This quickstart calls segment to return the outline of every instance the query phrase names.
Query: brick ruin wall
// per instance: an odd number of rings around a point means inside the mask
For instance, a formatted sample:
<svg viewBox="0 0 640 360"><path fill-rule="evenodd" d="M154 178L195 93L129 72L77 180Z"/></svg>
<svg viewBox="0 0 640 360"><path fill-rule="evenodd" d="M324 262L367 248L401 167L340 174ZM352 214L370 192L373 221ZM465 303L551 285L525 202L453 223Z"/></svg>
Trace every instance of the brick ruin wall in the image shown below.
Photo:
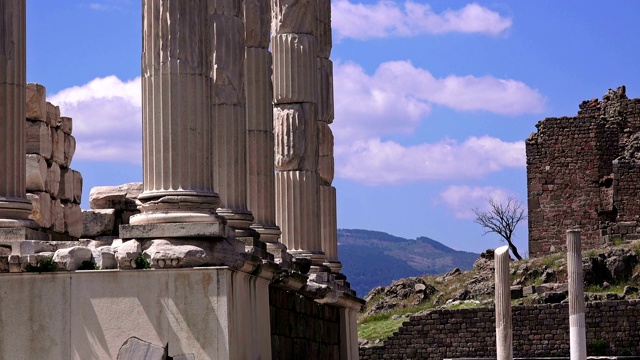
<svg viewBox="0 0 640 360"><path fill-rule="evenodd" d="M396 333L386 340L382 346L362 347L360 351L360 360L400 359L490 358L496 356L495 312L493 308L478 308L474 309L444 310L434 310L422 315L411 316ZM514 357L569 357L569 317L568 304L546 304L544 305L520 306L513 307L513 341ZM640 355L640 299L626 301L608 301L587 303L586 312L586 339L589 347L599 344L608 355Z"/></svg>
<svg viewBox="0 0 640 360"><path fill-rule="evenodd" d="M296 360L303 354L306 360L323 360L340 359L340 321L339 308L332 306L319 304L312 299L270 286L270 300L271 336L272 355L274 359L287 360Z"/></svg>
<svg viewBox="0 0 640 360"><path fill-rule="evenodd" d="M640 213L640 159L636 158L636 152L640 158L640 134L640 99L627 99L624 86L615 91L610 90L601 101L595 99L583 102L576 117L547 118L537 124L538 133L533 133L526 141L528 197L529 254L533 257L564 250L566 246L566 230L576 228L582 229L583 249L593 248L617 239L626 240L640 239L638 224Z"/></svg>

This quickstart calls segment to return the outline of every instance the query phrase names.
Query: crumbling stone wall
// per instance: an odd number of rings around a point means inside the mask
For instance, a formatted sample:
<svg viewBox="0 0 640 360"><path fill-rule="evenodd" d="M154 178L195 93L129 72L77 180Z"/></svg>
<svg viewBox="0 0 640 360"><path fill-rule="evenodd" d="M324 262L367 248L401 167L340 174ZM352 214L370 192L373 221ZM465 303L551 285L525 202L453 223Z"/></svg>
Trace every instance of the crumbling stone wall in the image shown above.
<svg viewBox="0 0 640 360"><path fill-rule="evenodd" d="M493 308L472 309L449 310L437 309L422 315L411 316L409 320L381 346L367 347L360 348L360 360L391 359L427 359L496 357L495 330L495 313ZM514 329L513 336L514 357L569 357L569 319L568 304L546 304L529 306L516 306L512 309ZM610 355L640 355L640 299L626 301L609 301L587 303L586 310L587 344L600 343Z"/></svg>
<svg viewBox="0 0 640 360"><path fill-rule="evenodd" d="M565 231L573 227L582 229L583 248L593 248L616 239L640 239L636 221L640 217L639 182L640 161L634 157L640 141L634 136L640 129L640 99L627 99L624 86L614 91L610 90L601 101L595 99L581 103L576 117L547 118L537 124L538 133L533 133L526 141L528 196L529 248L530 257L563 250L566 242Z"/></svg>
<svg viewBox="0 0 640 360"><path fill-rule="evenodd" d="M340 319L338 307L319 304L312 299L271 286L270 287L271 346L273 359L285 360L290 359L299 359L301 355L308 360L323 360L340 359Z"/></svg>
<svg viewBox="0 0 640 360"><path fill-rule="evenodd" d="M83 221L80 207L83 181L81 173L71 168L71 164L76 148L76 141L72 134L73 127L72 118L61 116L59 107L46 101L46 90L44 86L34 83L29 83L26 89L26 182L27 198L32 202L33 208L31 218L39 224L42 230L49 233L53 240L77 240L82 234Z"/></svg>

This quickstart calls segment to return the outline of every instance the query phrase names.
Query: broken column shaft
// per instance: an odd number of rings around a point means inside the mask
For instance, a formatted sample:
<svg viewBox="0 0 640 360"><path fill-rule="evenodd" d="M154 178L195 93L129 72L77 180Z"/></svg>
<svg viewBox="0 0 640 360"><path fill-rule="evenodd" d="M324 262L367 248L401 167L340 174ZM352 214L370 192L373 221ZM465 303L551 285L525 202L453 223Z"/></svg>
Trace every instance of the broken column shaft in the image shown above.
<svg viewBox="0 0 640 360"><path fill-rule="evenodd" d="M39 225L29 218L32 208L31 202L26 198L25 122L26 60L26 0L2 0L0 4L0 167L0 228L15 227L37 229Z"/></svg>
<svg viewBox="0 0 640 360"><path fill-rule="evenodd" d="M581 234L580 230L567 230L567 262L568 280L569 302L570 349L570 356L571 360L581 360L586 359L587 354L586 349L586 335L585 314L584 291L584 283L581 252Z"/></svg>
<svg viewBox="0 0 640 360"><path fill-rule="evenodd" d="M495 258L495 307L496 329L496 346L497 360L513 360L512 335L512 325L510 281L509 260L509 246L503 246L495 250L494 256Z"/></svg>

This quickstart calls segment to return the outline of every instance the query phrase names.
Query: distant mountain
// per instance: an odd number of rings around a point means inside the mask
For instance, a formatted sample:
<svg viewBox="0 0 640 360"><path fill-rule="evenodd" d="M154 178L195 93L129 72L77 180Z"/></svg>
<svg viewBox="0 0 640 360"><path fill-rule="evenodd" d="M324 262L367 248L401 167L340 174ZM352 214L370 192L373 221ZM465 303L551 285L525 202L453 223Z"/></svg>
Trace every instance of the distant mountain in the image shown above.
<svg viewBox="0 0 640 360"><path fill-rule="evenodd" d="M373 287L389 285L392 281L412 276L430 275L445 273L457 267L463 270L470 270L474 262L479 258L479 254L452 249L435 240L425 237L420 237L416 239L407 239L391 235L384 232L352 229L338 229L338 247L339 257L343 265L342 272L347 276L352 288L356 290L358 296L364 297Z"/></svg>

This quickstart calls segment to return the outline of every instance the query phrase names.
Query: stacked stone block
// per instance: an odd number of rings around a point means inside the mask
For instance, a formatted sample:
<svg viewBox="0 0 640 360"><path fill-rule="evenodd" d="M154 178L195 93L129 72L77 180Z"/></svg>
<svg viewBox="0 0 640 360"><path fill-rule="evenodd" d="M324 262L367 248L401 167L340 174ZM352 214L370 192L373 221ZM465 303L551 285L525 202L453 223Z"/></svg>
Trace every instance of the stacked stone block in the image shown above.
<svg viewBox="0 0 640 360"><path fill-rule="evenodd" d="M70 167L76 148L76 141L72 134L72 118L60 116L60 108L46 101L46 90L44 86L34 83L29 83L26 88L26 182L27 198L31 201L33 208L31 218L37 222L41 228L54 235L54 239L66 239L62 234L75 238L82 236L82 212L80 208L82 189L82 174Z"/></svg>
<svg viewBox="0 0 640 360"><path fill-rule="evenodd" d="M409 320L403 323L399 330L386 340L382 346L360 347L360 360L389 359L430 359L469 358L496 358L495 312L493 308L478 308L471 309L447 310L443 309L433 310L420 315L411 316ZM515 358L568 357L570 352L569 345L569 304L565 303L513 307L513 354ZM608 344L611 354L640 356L640 344L637 340L640 336L640 300L588 302L585 314L587 344L598 342Z"/></svg>
<svg viewBox="0 0 640 360"><path fill-rule="evenodd" d="M276 219L282 231L282 242L294 256L311 259L312 266L322 266L325 260L320 237L320 177L318 171L319 150L318 145L318 111L317 86L318 80L317 57L318 5L316 0L298 0L292 1L272 0L271 45L273 53L273 114L275 142L276 194Z"/></svg>
<svg viewBox="0 0 640 360"><path fill-rule="evenodd" d="M314 360L341 359L339 347L347 345L340 342L340 325L339 308L331 306L319 304L313 300L297 294L270 286L269 297L271 324L271 342L273 359L295 359L303 354L306 359Z"/></svg>
<svg viewBox="0 0 640 360"><path fill-rule="evenodd" d="M83 210L83 227L82 238L93 239L101 241L107 241L115 239L119 237L119 226L125 224L129 224L129 219L140 212L137 207L137 197L143 192L143 186L141 182L137 182L114 186L103 186L95 187L91 189L89 202L90 210Z"/></svg>
<svg viewBox="0 0 640 360"><path fill-rule="evenodd" d="M632 239L640 237L637 221L640 216L640 203L637 199L640 170L634 155L637 141L634 135L640 131L640 99L627 99L624 86L615 91L611 90L600 101L596 99L583 102L576 117L548 118L536 124L538 130L526 140L529 223L529 252L531 256L537 256L565 249L564 234L568 228L581 228L584 249L594 248L617 238Z"/></svg>

